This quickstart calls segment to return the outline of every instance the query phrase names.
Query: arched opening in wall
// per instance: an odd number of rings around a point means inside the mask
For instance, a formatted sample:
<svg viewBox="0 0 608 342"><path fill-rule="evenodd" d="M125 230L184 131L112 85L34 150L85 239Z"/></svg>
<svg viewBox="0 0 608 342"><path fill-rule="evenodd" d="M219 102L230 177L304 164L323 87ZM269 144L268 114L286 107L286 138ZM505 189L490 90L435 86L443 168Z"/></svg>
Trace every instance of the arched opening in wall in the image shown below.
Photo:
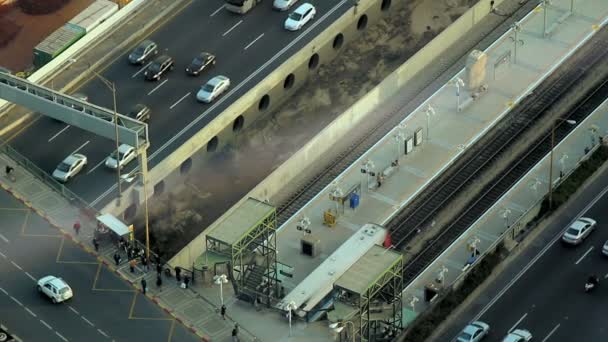
<svg viewBox="0 0 608 342"><path fill-rule="evenodd" d="M244 124L244 117L241 115L234 120L233 125L233 132L238 132L243 128Z"/></svg>
<svg viewBox="0 0 608 342"><path fill-rule="evenodd" d="M164 192L165 188L165 184L162 180L154 186L154 191L153 195L160 195Z"/></svg>
<svg viewBox="0 0 608 342"><path fill-rule="evenodd" d="M189 158L183 162L182 163L180 166L180 172L181 174L185 174L189 172L192 166L193 162L191 158Z"/></svg>
<svg viewBox="0 0 608 342"><path fill-rule="evenodd" d="M362 30L366 28L367 27L368 19L368 18L366 14L363 14L359 19L357 23L357 30Z"/></svg>
<svg viewBox="0 0 608 342"><path fill-rule="evenodd" d="M264 111L265 110L269 107L270 103L270 98L268 94L266 94L260 99L259 103L258 108L260 111Z"/></svg>
<svg viewBox="0 0 608 342"><path fill-rule="evenodd" d="M381 9L382 11L386 11L390 8L391 4L391 0L383 0L381 4Z"/></svg>
<svg viewBox="0 0 608 342"><path fill-rule="evenodd" d="M207 143L207 152L215 152L217 149L219 142L219 140L216 135Z"/></svg>
<svg viewBox="0 0 608 342"><path fill-rule="evenodd" d="M311 70L315 69L318 65L319 61L319 55L316 53L314 53L309 60L308 66L310 70Z"/></svg>
<svg viewBox="0 0 608 342"><path fill-rule="evenodd" d="M125 221L129 222L133 220L134 219L137 212L137 207L135 203L134 203L129 206L126 209L123 214L123 217Z"/></svg>
<svg viewBox="0 0 608 342"><path fill-rule="evenodd" d="M340 34L336 35L333 41L333 48L336 50L340 49L342 46L344 42L344 37L342 33L338 33Z"/></svg>
<svg viewBox="0 0 608 342"><path fill-rule="evenodd" d="M291 73L285 78L284 83L284 89L291 89L295 82L295 75L292 73Z"/></svg>

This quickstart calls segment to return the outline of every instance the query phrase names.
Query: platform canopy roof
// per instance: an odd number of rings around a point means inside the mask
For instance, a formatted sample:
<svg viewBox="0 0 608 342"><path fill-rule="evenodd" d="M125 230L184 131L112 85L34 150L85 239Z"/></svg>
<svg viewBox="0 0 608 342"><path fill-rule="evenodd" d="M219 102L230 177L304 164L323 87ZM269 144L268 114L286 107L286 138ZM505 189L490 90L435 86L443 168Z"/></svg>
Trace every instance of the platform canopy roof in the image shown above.
<svg viewBox="0 0 608 342"><path fill-rule="evenodd" d="M369 287L373 285L402 258L401 254L392 250L382 247L378 245L374 245L370 250L347 270L336 282L335 286L360 295L365 293Z"/></svg>
<svg viewBox="0 0 608 342"><path fill-rule="evenodd" d="M275 211L274 207L268 204L253 198L249 198L239 206L230 214L207 234L207 237L221 242L228 245L234 245L247 235L247 233L256 228L266 218Z"/></svg>

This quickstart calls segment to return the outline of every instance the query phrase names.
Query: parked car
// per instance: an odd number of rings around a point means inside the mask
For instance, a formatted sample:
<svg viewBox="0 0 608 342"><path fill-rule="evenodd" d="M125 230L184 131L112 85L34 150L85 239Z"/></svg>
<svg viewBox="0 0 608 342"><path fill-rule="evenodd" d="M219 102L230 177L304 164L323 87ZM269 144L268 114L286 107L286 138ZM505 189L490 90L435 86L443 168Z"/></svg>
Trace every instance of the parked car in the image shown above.
<svg viewBox="0 0 608 342"><path fill-rule="evenodd" d="M174 63L173 59L169 56L165 55L161 55L154 60L144 73L146 80L159 80L162 76L162 75L166 73L174 68Z"/></svg>
<svg viewBox="0 0 608 342"><path fill-rule="evenodd" d="M45 295L51 299L54 304L62 302L67 300L73 297L73 292L70 286L61 278L49 275L42 278L37 282L37 290Z"/></svg>
<svg viewBox="0 0 608 342"><path fill-rule="evenodd" d="M531 340L532 339L532 335L528 330L520 329L515 329L506 336L503 340L503 342L527 342Z"/></svg>
<svg viewBox="0 0 608 342"><path fill-rule="evenodd" d="M297 8L289 15L284 24L285 29L292 31L296 31L302 28L306 24L313 19L316 13L316 9L312 4L308 3L304 3Z"/></svg>
<svg viewBox="0 0 608 342"><path fill-rule="evenodd" d="M211 102L220 95L228 89L230 85L230 79L225 76L220 75L211 79L204 85L200 89L197 94L197 100L207 103Z"/></svg>
<svg viewBox="0 0 608 342"><path fill-rule="evenodd" d="M106 158L105 164L107 168L115 169L118 167L122 168L134 159L136 158L136 153L135 148L127 144L121 144L118 149L118 154L117 151L113 151L111 155Z"/></svg>
<svg viewBox="0 0 608 342"><path fill-rule="evenodd" d="M281 11L286 11L290 9L298 0L274 0L273 5L273 9Z"/></svg>
<svg viewBox="0 0 608 342"><path fill-rule="evenodd" d="M596 221L589 218L581 217L573 223L570 226L562 236L562 241L568 244L577 245L583 242L583 241L594 229L596 225Z"/></svg>
<svg viewBox="0 0 608 342"><path fill-rule="evenodd" d="M68 156L58 165L52 174L53 178L54 178L61 182L66 182L78 174L87 164L87 158L85 155L76 153Z"/></svg>
<svg viewBox="0 0 608 342"><path fill-rule="evenodd" d="M128 116L136 120L138 120L144 122L148 122L150 118L150 108L142 104L137 104L132 107L132 108L128 114Z"/></svg>
<svg viewBox="0 0 608 342"><path fill-rule="evenodd" d="M211 54L206 52L202 52L193 59L191 63L187 66L185 70L188 74L193 76L197 76L207 68L213 65L215 65L216 61L216 57Z"/></svg>
<svg viewBox="0 0 608 342"><path fill-rule="evenodd" d="M483 322L479 321L475 321L467 325L462 331L457 338L457 342L477 342L481 341L484 337L488 335L490 329L489 325Z"/></svg>
<svg viewBox="0 0 608 342"><path fill-rule="evenodd" d="M135 64L142 64L146 62L150 58L158 54L158 47L156 43L150 40L144 40L129 54L128 58L130 63Z"/></svg>

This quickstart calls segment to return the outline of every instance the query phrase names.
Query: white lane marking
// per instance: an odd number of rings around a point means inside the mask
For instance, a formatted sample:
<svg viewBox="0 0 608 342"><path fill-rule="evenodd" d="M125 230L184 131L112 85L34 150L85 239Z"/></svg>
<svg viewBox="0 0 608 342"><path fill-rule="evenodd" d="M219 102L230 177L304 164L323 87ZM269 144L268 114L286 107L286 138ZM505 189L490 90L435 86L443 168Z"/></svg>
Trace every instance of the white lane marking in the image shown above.
<svg viewBox="0 0 608 342"><path fill-rule="evenodd" d="M36 282L37 281L31 274L26 271L25 274L32 280Z"/></svg>
<svg viewBox="0 0 608 342"><path fill-rule="evenodd" d="M541 342L546 342L554 333L560 326L560 324L557 324L549 333Z"/></svg>
<svg viewBox="0 0 608 342"><path fill-rule="evenodd" d="M134 78L140 73L148 68L152 62L150 62L144 66L134 74L133 74L131 78Z"/></svg>
<svg viewBox="0 0 608 342"><path fill-rule="evenodd" d="M0 286L0 292L2 292L6 295L8 295L8 292L2 288Z"/></svg>
<svg viewBox="0 0 608 342"><path fill-rule="evenodd" d="M210 15L210 17L213 17L214 16L222 10L225 6L226 5L223 5L221 6Z"/></svg>
<svg viewBox="0 0 608 342"><path fill-rule="evenodd" d="M34 317L37 317L37 315L28 308L26 307L24 307L27 312Z"/></svg>
<svg viewBox="0 0 608 342"><path fill-rule="evenodd" d="M66 130L71 127L71 125L67 125L67 126L54 135L49 139L48 138L48 142L50 142L55 139L55 138L61 134Z"/></svg>
<svg viewBox="0 0 608 342"><path fill-rule="evenodd" d="M109 336L103 331L101 329L97 329L99 333L106 337L107 338L109 338Z"/></svg>
<svg viewBox="0 0 608 342"><path fill-rule="evenodd" d="M526 313L508 330L508 333L512 332L523 320L527 317L528 313Z"/></svg>
<svg viewBox="0 0 608 342"><path fill-rule="evenodd" d="M191 92L189 92L185 95L172 105L171 104L170 109L172 109L176 106L182 101L190 95L191 95Z"/></svg>
<svg viewBox="0 0 608 342"><path fill-rule="evenodd" d="M79 315L79 312L76 310L71 306L69 306L69 309L77 315Z"/></svg>
<svg viewBox="0 0 608 342"><path fill-rule="evenodd" d="M71 153L73 154L77 153L79 151L83 148L88 144L89 144L90 141L89 140L87 141L74 151Z"/></svg>
<svg viewBox="0 0 608 342"><path fill-rule="evenodd" d="M147 94L147 95L151 95L153 93L157 90L169 80L167 79L166 79L158 85Z"/></svg>
<svg viewBox="0 0 608 342"><path fill-rule="evenodd" d="M264 33L263 33L256 38L250 43L246 46L245 46L244 50L246 50L256 42L264 36Z"/></svg>
<svg viewBox="0 0 608 342"><path fill-rule="evenodd" d="M221 35L223 36L223 37L230 33L230 32L243 22L243 20L241 20L238 22L233 26Z"/></svg>
<svg viewBox="0 0 608 342"><path fill-rule="evenodd" d="M4 257L2 258L7 258L6 255L1 252L0 251L0 256Z"/></svg>
<svg viewBox="0 0 608 342"><path fill-rule="evenodd" d="M56 331L55 330L55 334L63 340L63 341L68 342L68 340L58 332Z"/></svg>
<svg viewBox="0 0 608 342"><path fill-rule="evenodd" d="M82 319L89 324L89 325L94 326L94 324L83 316L81 316Z"/></svg>
<svg viewBox="0 0 608 342"><path fill-rule="evenodd" d="M575 265L578 265L594 248L594 246L591 246L575 263Z"/></svg>
<svg viewBox="0 0 608 342"><path fill-rule="evenodd" d="M479 320L524 274L560 239L565 230L579 218L587 213L591 207L595 205L608 191L608 187L605 187L600 194L599 194L577 215L573 219L562 231L558 232L554 237L514 278L478 313L474 318L473 321Z"/></svg>
<svg viewBox="0 0 608 342"><path fill-rule="evenodd" d="M22 271L24 270L17 264L13 261L10 262L17 268Z"/></svg>
<svg viewBox="0 0 608 342"><path fill-rule="evenodd" d="M0 239L4 240L6 243L9 243L9 241L4 235L0 234Z"/></svg>
<svg viewBox="0 0 608 342"><path fill-rule="evenodd" d="M9 296L12 300L18 304L18 305L23 306L23 304L18 300L12 296Z"/></svg>
<svg viewBox="0 0 608 342"><path fill-rule="evenodd" d="M87 172L87 175L91 173L104 163L106 160L107 159L102 159L99 163L95 165L92 169Z"/></svg>
<svg viewBox="0 0 608 342"><path fill-rule="evenodd" d="M40 322L48 328L48 329L53 330L51 326L44 321L45 320L40 319Z"/></svg>
<svg viewBox="0 0 608 342"><path fill-rule="evenodd" d="M208 109L187 125L148 157L148 163L156 157L175 141L214 110L246 84L255 77L277 59L285 53L325 20L344 4L348 3L348 0L342 0L318 20L314 22L304 31L281 50L267 61L255 71L235 87L213 104ZM104 198L117 188L117 184L113 184L113 185L91 202L90 205L95 206ZM135 167L134 172L139 171L139 167Z"/></svg>

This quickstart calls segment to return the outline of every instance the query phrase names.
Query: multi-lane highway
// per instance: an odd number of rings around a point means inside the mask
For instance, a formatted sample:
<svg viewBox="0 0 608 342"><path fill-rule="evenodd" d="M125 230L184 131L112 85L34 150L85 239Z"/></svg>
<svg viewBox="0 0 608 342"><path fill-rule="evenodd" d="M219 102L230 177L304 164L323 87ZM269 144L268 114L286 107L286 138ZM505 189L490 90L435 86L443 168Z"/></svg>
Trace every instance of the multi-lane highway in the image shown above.
<svg viewBox="0 0 608 342"><path fill-rule="evenodd" d="M450 332L444 337L453 336L464 324L462 320L481 320L491 325L491 334L483 341L499 341L510 331L517 328L527 329L532 333L535 341L608 341L608 332L605 328L605 317L608 310L603 304L608 298L608 257L601 254L602 245L608 238L608 214L604 208L608 205L608 172L604 172L602 176L594 183L556 218L541 235L531 242L531 246L518 257L464 310L464 314L449 328ZM598 223L596 229L581 245L574 247L564 245L560 240L561 234L570 223L580 216L595 218ZM603 281L597 289L590 293L584 293L584 284L591 273L597 274Z"/></svg>
<svg viewBox="0 0 608 342"><path fill-rule="evenodd" d="M134 289L74 243L45 221L25 207L5 191L0 191L0 216L2 220L0 235L0 322L25 341L47 341L51 342L82 341L201 341L198 337L176 321L150 300ZM63 278L73 289L74 297L67 302L54 305L49 299L39 294L36 289L36 280L49 274Z"/></svg>
<svg viewBox="0 0 608 342"><path fill-rule="evenodd" d="M152 111L149 129L151 145L148 151L150 168L154 166L173 150L209 122L232 102L248 90L352 6L352 2L344 0L311 0L317 9L317 15L311 23L298 32L288 32L282 27L287 14L273 11L271 2L263 3L245 15L237 15L224 10L221 0L207 1L195 0L165 25L147 37L158 44L161 52L172 56L176 62L176 68L158 82L145 82L143 75L143 68L129 65L126 58L132 47L126 50L101 72L103 76L116 84L118 111L125 114L134 104L142 103L150 107ZM116 174L103 166L103 162L113 149L113 142L42 116L9 143L49 174L66 155L77 151L86 155L89 161L87 169L68 184L70 188L87 201L99 206L111 199L116 185ZM232 83L231 89L212 104L207 105L196 102L196 93L202 84L212 77L220 74L228 76ZM189 77L183 70L194 56L203 50L217 55L217 65L199 77ZM99 80L93 78L78 91L88 94L92 103L111 108L112 96ZM134 161L125 171L136 166Z"/></svg>

